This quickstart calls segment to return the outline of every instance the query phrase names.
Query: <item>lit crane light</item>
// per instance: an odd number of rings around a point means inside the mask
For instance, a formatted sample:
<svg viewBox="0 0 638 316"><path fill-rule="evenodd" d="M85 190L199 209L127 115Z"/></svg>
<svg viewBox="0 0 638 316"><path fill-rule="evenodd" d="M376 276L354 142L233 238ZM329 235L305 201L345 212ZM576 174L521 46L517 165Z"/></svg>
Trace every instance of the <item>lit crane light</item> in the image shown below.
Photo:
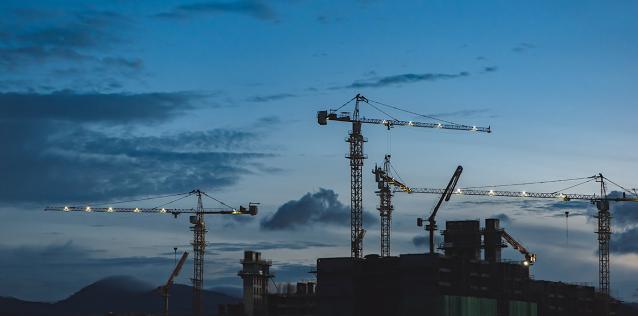
<svg viewBox="0 0 638 316"><path fill-rule="evenodd" d="M478 130L476 126L473 126L472 129L472 131L477 131Z"/></svg>
<svg viewBox="0 0 638 316"><path fill-rule="evenodd" d="M463 193L461 189L459 189L461 188L457 189L456 193L458 194L462 194Z"/></svg>
<svg viewBox="0 0 638 316"><path fill-rule="evenodd" d="M442 128L443 127L441 123L438 123L437 126L438 128Z"/></svg>
<svg viewBox="0 0 638 316"><path fill-rule="evenodd" d="M521 194L521 196L525 197L529 196L528 195L526 191L522 191Z"/></svg>
<svg viewBox="0 0 638 316"><path fill-rule="evenodd" d="M492 190L490 190L488 194L491 196L495 196L495 192Z"/></svg>
<svg viewBox="0 0 638 316"><path fill-rule="evenodd" d="M526 260L525 259L522 263L524 267L525 266L526 267L530 265L530 262Z"/></svg>
<svg viewBox="0 0 638 316"><path fill-rule="evenodd" d="M414 123L411 121L409 121L408 124L410 126L414 126Z"/></svg>
<svg viewBox="0 0 638 316"><path fill-rule="evenodd" d="M67 206L66 206L62 209L66 212L70 211L69 207Z"/></svg>
<svg viewBox="0 0 638 316"><path fill-rule="evenodd" d="M140 211L140 209L139 208L135 208L133 211L136 213L139 213Z"/></svg>
<svg viewBox="0 0 638 316"><path fill-rule="evenodd" d="M166 213L167 212L165 208L161 208L163 209L160 209L160 213Z"/></svg>
<svg viewBox="0 0 638 316"><path fill-rule="evenodd" d="M114 209L111 207L110 206L107 210L107 212L110 212L108 213L113 212L114 212Z"/></svg>
<svg viewBox="0 0 638 316"><path fill-rule="evenodd" d="M91 212L91 207L90 206L86 206L85 211L87 212Z"/></svg>
<svg viewBox="0 0 638 316"><path fill-rule="evenodd" d="M242 214L243 213L235 209L233 209L231 214L238 215L238 214Z"/></svg>

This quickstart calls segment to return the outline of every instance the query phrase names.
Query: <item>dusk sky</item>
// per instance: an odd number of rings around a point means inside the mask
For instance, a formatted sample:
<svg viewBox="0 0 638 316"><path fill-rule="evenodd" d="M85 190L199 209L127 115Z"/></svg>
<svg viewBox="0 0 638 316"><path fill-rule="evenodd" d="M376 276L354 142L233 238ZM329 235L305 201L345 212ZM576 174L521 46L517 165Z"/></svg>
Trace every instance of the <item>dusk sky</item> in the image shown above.
<svg viewBox="0 0 638 316"><path fill-rule="evenodd" d="M156 214L98 214L43 212L48 205L108 205L112 202L191 191L198 188L234 207L260 201L260 212L254 219L209 215L204 288L239 287L239 261L245 248L260 251L273 262L277 283L309 279L317 257L345 257L350 255L350 180L346 138L351 126L337 121L319 127L315 112L338 107L360 92L369 99L449 121L492 128L492 134L405 127L364 126L366 161L364 168L365 254L379 253L379 221L372 168L389 153L400 176L410 187L444 187L458 164L465 168L458 186L465 187L585 177L601 173L626 188L638 188L636 132L638 60L638 1L375 1L236 0L226 1L6 1L0 4L0 296L42 301L59 301L91 282L113 275L130 275L155 285L163 283L173 268L173 247L191 252L188 217ZM507 231L539 257L531 272L536 279L598 284L598 262L594 207L587 203L456 196L440 210L439 227L447 220L501 218ZM612 206L613 226L611 262L612 294L623 300L638 301L638 204L620 203ZM392 231L392 254L426 252L425 232L415 225L416 217L426 217L437 197L395 194ZM551 193L575 183L568 182L501 188ZM565 191L572 193L599 193L593 182ZM438 122L393 110L387 113L404 120ZM388 118L365 103L361 115L372 118ZM121 205L154 208L170 198ZM190 260L177 282L188 284L193 271ZM196 199L185 199L171 206L194 208ZM508 247L506 258L519 261L521 255ZM571 211L567 241L564 211ZM208 198L205 206L220 206Z"/></svg>

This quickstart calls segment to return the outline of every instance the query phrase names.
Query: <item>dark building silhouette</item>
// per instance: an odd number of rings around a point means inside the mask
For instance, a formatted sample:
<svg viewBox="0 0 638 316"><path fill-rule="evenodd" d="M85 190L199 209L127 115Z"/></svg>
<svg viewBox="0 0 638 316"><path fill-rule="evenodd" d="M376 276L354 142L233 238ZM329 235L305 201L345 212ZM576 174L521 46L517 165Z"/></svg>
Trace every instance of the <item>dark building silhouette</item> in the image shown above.
<svg viewBox="0 0 638 316"><path fill-rule="evenodd" d="M244 268L239 274L244 280L244 307L231 306L223 315L252 316L257 315L280 316L341 316L386 315L487 316L545 316L600 315L603 299L592 286L534 280L529 274L530 262L526 260L518 262L501 260L501 248L506 247L503 241L504 230L500 228L498 219L487 219L482 230L478 220L462 221L448 221L443 232L444 240L440 248L444 250L444 254L408 254L384 257L369 255L362 258L318 258L317 263L317 283L311 282L300 283L279 288L276 293L263 292L269 289L260 287L261 299L256 300L255 284L264 284L272 275L268 272L253 276L261 280L248 282L245 277L254 271L254 261L262 262L259 253L247 251L243 260ZM620 306L616 300L611 303L611 315L631 315L618 312ZM264 268L271 265L262 263L255 265Z"/></svg>

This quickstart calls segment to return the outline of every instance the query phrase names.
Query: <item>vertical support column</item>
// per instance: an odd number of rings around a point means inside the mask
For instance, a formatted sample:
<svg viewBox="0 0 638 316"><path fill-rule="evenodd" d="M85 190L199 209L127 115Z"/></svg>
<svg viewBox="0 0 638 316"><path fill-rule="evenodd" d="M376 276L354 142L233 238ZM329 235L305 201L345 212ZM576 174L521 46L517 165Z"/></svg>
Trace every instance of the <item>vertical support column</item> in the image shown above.
<svg viewBox="0 0 638 316"><path fill-rule="evenodd" d="M381 224L380 249L380 253L381 257L386 257L391 255L390 247L391 243L391 214L393 210L393 207L391 202L392 194L389 183L382 178L377 177L379 191L377 191L380 198L380 203L378 209L380 213ZM384 161L383 173L389 176L390 168L390 155L386 155ZM380 171L377 166L376 172Z"/></svg>
<svg viewBox="0 0 638 316"><path fill-rule="evenodd" d="M597 201L596 203L598 210L597 218L598 222L598 232L597 230L599 247L599 290L603 297L604 302L603 309L604 315L609 315L608 305L610 290L610 248L611 226L611 216L609 210L609 201Z"/></svg>
<svg viewBox="0 0 638 316"><path fill-rule="evenodd" d="M194 234L193 243L194 260L193 263L194 268L192 281L193 287L193 314L197 316L203 315L203 308L202 304L201 293L203 286L203 280L204 260L206 243L205 238L206 231L204 219L202 199L202 191L197 190L193 193L197 194L198 198L197 212L195 216L190 216L190 222L194 225L190 227Z"/></svg>
<svg viewBox="0 0 638 316"><path fill-rule="evenodd" d="M346 157L350 160L351 174L351 257L356 258L362 258L363 251L362 246L363 239L365 232L363 228L362 217L363 213L362 198L362 169L364 162L365 156L363 152L363 144L365 140L361 133L361 123L359 120L359 102L363 101L367 102L366 98L357 94L356 99L355 109L353 113L353 126L348 139L346 140L349 144L349 155Z"/></svg>

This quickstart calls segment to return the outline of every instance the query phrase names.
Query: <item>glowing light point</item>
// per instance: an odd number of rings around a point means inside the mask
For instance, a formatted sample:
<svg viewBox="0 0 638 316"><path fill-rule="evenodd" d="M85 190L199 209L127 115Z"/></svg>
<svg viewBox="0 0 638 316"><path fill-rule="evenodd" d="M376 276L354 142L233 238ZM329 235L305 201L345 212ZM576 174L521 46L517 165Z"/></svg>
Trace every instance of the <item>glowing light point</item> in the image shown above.
<svg viewBox="0 0 638 316"><path fill-rule="evenodd" d="M115 210L111 207L110 206L107 210L107 212L112 212Z"/></svg>
<svg viewBox="0 0 638 316"><path fill-rule="evenodd" d="M140 211L140 209L139 208L135 208L134 211L135 213L139 213Z"/></svg>
<svg viewBox="0 0 638 316"><path fill-rule="evenodd" d="M160 213L166 213L167 212L165 208L161 208L163 209L160 209Z"/></svg>
<svg viewBox="0 0 638 316"><path fill-rule="evenodd" d="M442 124L440 123L438 123L437 126L438 128L442 128Z"/></svg>
<svg viewBox="0 0 638 316"><path fill-rule="evenodd" d="M62 209L66 212L68 212L70 210L68 206L64 206L64 209Z"/></svg>
<svg viewBox="0 0 638 316"><path fill-rule="evenodd" d="M409 121L408 124L410 126L414 126L414 123L411 121Z"/></svg>
<svg viewBox="0 0 638 316"><path fill-rule="evenodd" d="M490 190L488 194L491 196L494 196L495 194L496 193L492 190Z"/></svg>
<svg viewBox="0 0 638 316"><path fill-rule="evenodd" d="M92 210L90 206L86 206L85 211L87 212L91 212L91 210Z"/></svg>

